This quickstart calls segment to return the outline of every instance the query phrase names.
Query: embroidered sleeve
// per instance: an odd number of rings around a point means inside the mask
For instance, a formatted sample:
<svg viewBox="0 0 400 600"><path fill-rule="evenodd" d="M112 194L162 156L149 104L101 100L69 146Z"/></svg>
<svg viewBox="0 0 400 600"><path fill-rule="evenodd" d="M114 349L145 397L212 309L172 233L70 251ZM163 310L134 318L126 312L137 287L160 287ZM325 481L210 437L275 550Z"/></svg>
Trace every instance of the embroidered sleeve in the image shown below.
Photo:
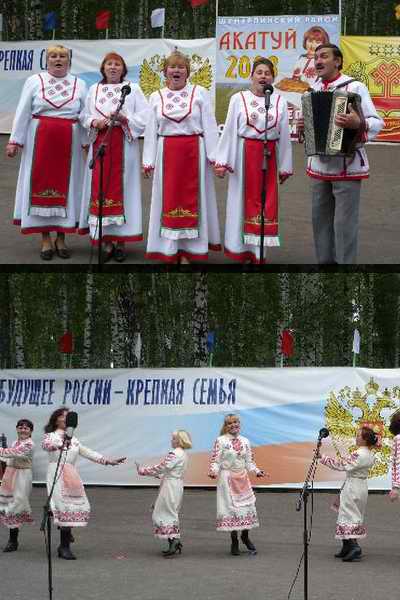
<svg viewBox="0 0 400 600"><path fill-rule="evenodd" d="M144 466L140 467L138 473L143 476L153 476L158 478L165 473L173 468L177 461L177 457L174 451L170 451L161 461L161 462L155 465L146 467Z"/></svg>
<svg viewBox="0 0 400 600"><path fill-rule="evenodd" d="M216 167L224 167L233 174L235 165L238 141L238 104L237 95L234 95L230 101L227 115L224 127L218 143L216 158Z"/></svg>
<svg viewBox="0 0 400 600"><path fill-rule="evenodd" d="M18 442L10 447L8 448L0 448L0 457L9 459L12 458L19 458L28 456L32 453L33 444L31 440L27 440L23 442Z"/></svg>
<svg viewBox="0 0 400 600"><path fill-rule="evenodd" d="M31 76L26 81L23 87L20 99L18 103L14 119L11 133L9 143L23 147L25 143L28 127L32 117L32 107L35 90L37 83L37 76Z"/></svg>
<svg viewBox="0 0 400 600"><path fill-rule="evenodd" d="M351 471L355 469L358 465L359 460L359 456L357 452L354 452L349 455L345 457L335 458L329 456L323 455L320 460L321 464L330 468L334 470L343 471Z"/></svg>
<svg viewBox="0 0 400 600"><path fill-rule="evenodd" d="M150 98L150 110L147 123L145 129L144 134L143 157L143 169L146 171L150 171L154 169L156 160L158 135L157 106L155 97L152 95Z"/></svg>
<svg viewBox="0 0 400 600"><path fill-rule="evenodd" d="M364 139L371 141L379 134L384 124L384 122L378 114L372 101L368 90L364 84L358 83L356 91L361 95L361 105L365 121L366 127L363 133Z"/></svg>
<svg viewBox="0 0 400 600"><path fill-rule="evenodd" d="M150 106L139 86L134 86L132 97L129 105L130 109L128 113L128 125L131 136L136 139L143 135L148 120L150 116Z"/></svg>
<svg viewBox="0 0 400 600"><path fill-rule="evenodd" d="M80 443L79 444L79 455L93 462L100 464L105 465L107 461L108 460L99 453L92 450L84 446Z"/></svg>
<svg viewBox="0 0 400 600"><path fill-rule="evenodd" d="M216 155L218 140L218 128L214 112L212 108L210 95L205 89L198 86L198 90L202 99L202 105L201 113L206 155L209 162L214 164L216 159Z"/></svg>
<svg viewBox="0 0 400 600"><path fill-rule="evenodd" d="M210 459L209 466L208 474L212 476L218 476L220 468L221 456L222 450L221 445L219 440L217 439L214 444Z"/></svg>
<svg viewBox="0 0 400 600"><path fill-rule="evenodd" d="M61 445L61 440L57 437L59 436L54 437L54 435L50 433L44 435L44 437L42 441L42 449L48 452L59 450Z"/></svg>
<svg viewBox="0 0 400 600"><path fill-rule="evenodd" d="M392 488L400 488L400 434L394 438L393 442L392 451Z"/></svg>
<svg viewBox="0 0 400 600"><path fill-rule="evenodd" d="M281 96L280 100L282 104L282 108L279 119L279 129L278 152L278 169L280 174L293 174L292 147L290 139L290 134L287 103Z"/></svg>
<svg viewBox="0 0 400 600"><path fill-rule="evenodd" d="M248 471L257 475L260 471L260 470L255 463L254 458L254 456L249 442L247 440L246 442L246 456L245 460L246 464L246 468Z"/></svg>

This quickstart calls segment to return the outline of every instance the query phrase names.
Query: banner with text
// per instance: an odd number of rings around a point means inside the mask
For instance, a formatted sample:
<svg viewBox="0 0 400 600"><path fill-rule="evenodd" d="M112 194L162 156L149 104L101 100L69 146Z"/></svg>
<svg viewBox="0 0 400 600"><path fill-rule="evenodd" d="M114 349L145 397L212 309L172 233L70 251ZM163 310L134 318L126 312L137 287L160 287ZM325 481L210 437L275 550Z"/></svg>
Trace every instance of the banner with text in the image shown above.
<svg viewBox="0 0 400 600"><path fill-rule="evenodd" d="M341 38L341 47L344 57L344 72L365 84L368 88L377 111L384 120L384 126L376 141L400 142L400 37L364 37L348 36Z"/></svg>
<svg viewBox="0 0 400 600"><path fill-rule="evenodd" d="M110 469L81 458L79 467L83 480L88 483L124 485L155 485L156 479L137 476L134 461L144 464L154 464L169 451L172 431L179 429L187 430L193 438L193 448L189 453L190 462L185 481L187 485L214 485L207 475L210 452L219 432L225 415L234 412L240 416L243 436L248 437L253 447L257 464L271 474L270 478L253 482L268 487L301 487L312 458L319 430L327 426L331 436L324 441L323 452L333 455L353 450L358 426L369 425L379 436L375 465L370 474L370 489L384 489L390 487L390 458L392 438L388 430L389 417L400 405L400 370L380 370L357 368L294 368L262 369L238 368L199 369L127 370L110 370L0 371L0 433L6 434L9 444L15 439L15 426L18 419L25 417L34 421L33 439L36 445L34 460L34 482L44 482L48 457L41 447L44 426L53 410L64 406L78 413L80 420L75 434L83 444L109 457L128 456L127 464ZM315 482L316 487L340 487L344 474L319 465Z"/></svg>
<svg viewBox="0 0 400 600"><path fill-rule="evenodd" d="M46 47L59 43L72 50L71 73L83 79L89 86L99 81L101 77L99 70L102 60L107 52L114 51L122 55L128 68L127 79L140 85L146 97L164 85L164 77L162 71L164 58L176 48L188 55L191 60L191 81L200 84L211 92L213 100L215 95L215 39L185 40L151 39L145 40L113 40L92 41L80 40L25 42L0 42L0 133L10 133L15 110L26 78L46 69Z"/></svg>

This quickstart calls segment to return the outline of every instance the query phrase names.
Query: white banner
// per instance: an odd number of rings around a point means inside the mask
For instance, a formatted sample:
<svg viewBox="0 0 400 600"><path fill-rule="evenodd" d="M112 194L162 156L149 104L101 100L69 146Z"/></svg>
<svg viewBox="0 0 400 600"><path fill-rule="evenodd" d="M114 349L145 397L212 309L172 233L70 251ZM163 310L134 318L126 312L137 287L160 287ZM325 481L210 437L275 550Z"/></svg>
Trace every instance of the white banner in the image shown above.
<svg viewBox="0 0 400 600"><path fill-rule="evenodd" d="M162 70L162 60L176 48L191 57L192 77L196 77L211 93L214 102L215 92L215 39L185 40L150 39L148 40L109 40L87 41L78 40L54 41L50 40L35 42L0 42L0 133L10 133L15 110L26 78L46 69L46 48L57 43L72 49L72 58L71 73L80 77L90 86L101 78L99 70L102 60L107 52L114 51L122 55L128 67L127 79L139 84L146 96L162 86L164 81Z"/></svg>
<svg viewBox="0 0 400 600"><path fill-rule="evenodd" d="M243 434L249 438L254 450L257 463L272 475L267 484L272 487L297 487L301 486L311 460L320 428L328 427L332 435L324 441L324 451L334 455L338 445L343 451L353 447L356 430L360 425L368 425L378 433L380 441L376 453L375 467L371 473L370 488L383 489L390 487L390 464L391 438L387 428L390 416L400 405L400 370L379 370L356 368L299 368L269 369L218 368L212 369L112 370L0 371L0 433L5 433L10 444L15 438L15 425L18 419L25 417L31 419L35 426L33 436L36 446L34 462L34 480L42 483L45 479L47 457L41 446L44 426L53 410L65 406L79 414L79 423L76 434L83 444L110 457L128 456L128 463L119 467L106 468L81 458L79 468L84 481L88 483L127 485L138 484L154 485L157 480L137 477L134 462L152 464L169 451L171 433L177 429L185 429L191 434L193 442L186 485L209 485L213 483L207 477L208 458L214 441L219 434L224 415L233 412L240 414ZM341 485L341 474L321 466L317 470L315 486L320 487L336 487Z"/></svg>

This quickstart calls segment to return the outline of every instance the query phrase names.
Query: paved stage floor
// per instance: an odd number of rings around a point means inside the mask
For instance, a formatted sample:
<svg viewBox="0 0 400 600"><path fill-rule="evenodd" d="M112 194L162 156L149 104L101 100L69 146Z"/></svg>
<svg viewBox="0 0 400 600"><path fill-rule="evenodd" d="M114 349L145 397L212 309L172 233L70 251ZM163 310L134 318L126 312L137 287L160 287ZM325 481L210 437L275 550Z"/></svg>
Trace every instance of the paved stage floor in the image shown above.
<svg viewBox="0 0 400 600"><path fill-rule="evenodd" d="M400 252L399 232L400 224L400 179L398 174L400 161L400 144L386 145L368 145L367 149L371 167L371 178L362 183L358 264L398 264ZM311 223L310 179L305 175L304 148L297 143L293 145L295 175L280 188L280 225L281 247L267 249L266 261L273 264L314 264L315 260ZM46 268L52 265L66 265L89 264L91 251L87 236L69 235L68 245L74 253L69 261L55 257L51 263L43 263L39 257L40 235L21 235L19 228L12 224L14 199L19 163L19 159L8 159L5 155L5 147L9 136L0 135L0 264L45 264ZM216 179L217 198L221 235L223 239L227 182ZM158 264L144 259L146 240L129 246L129 256L125 264ZM146 239L150 206L151 180L142 180L144 234ZM221 253L210 252L208 264L233 264ZM97 258L95 254L92 258L92 264L97 264ZM111 270L114 263L108 263L106 268Z"/></svg>
<svg viewBox="0 0 400 600"><path fill-rule="evenodd" d="M251 536L258 549L258 556L250 557L246 552L236 558L229 554L228 534L215 532L214 525L216 496L214 491L186 489L182 514L183 554L167 561L160 554L162 544L151 535L151 506L156 497L157 489L97 488L87 489L93 511L89 527L74 530L76 541L72 548L79 560L67 561L56 558L56 543L53 543L54 589L53 600L285 600L302 551L303 513L295 510L298 493L257 492L257 504L261 527L253 531ZM385 494L370 494L368 512L369 537L361 543L364 553L362 560L356 563L345 563L332 557L339 544L333 539L335 515L329 508L333 493L316 493L314 497L314 514L310 556L309 600L371 600L378 598L396 600L399 596L400 536L400 504L391 504ZM43 539L39 528L45 489L34 488L32 502L36 525L23 527L20 548L16 553L0 554L0 596L2 600L47 600L47 567ZM292 600L303 600L303 574L301 570ZM0 544L5 546L7 531L4 527L0 531ZM56 539L58 545L58 531L54 531Z"/></svg>

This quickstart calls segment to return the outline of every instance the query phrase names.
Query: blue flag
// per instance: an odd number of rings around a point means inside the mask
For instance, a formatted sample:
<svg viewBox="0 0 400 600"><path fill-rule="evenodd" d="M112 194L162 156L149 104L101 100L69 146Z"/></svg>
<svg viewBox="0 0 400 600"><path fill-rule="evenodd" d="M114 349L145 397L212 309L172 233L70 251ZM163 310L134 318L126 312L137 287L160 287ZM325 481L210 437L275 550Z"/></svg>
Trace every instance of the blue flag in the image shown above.
<svg viewBox="0 0 400 600"><path fill-rule="evenodd" d="M55 12L49 12L51 13L47 13L44 17L44 31L52 30L56 29L57 23L57 16Z"/></svg>

